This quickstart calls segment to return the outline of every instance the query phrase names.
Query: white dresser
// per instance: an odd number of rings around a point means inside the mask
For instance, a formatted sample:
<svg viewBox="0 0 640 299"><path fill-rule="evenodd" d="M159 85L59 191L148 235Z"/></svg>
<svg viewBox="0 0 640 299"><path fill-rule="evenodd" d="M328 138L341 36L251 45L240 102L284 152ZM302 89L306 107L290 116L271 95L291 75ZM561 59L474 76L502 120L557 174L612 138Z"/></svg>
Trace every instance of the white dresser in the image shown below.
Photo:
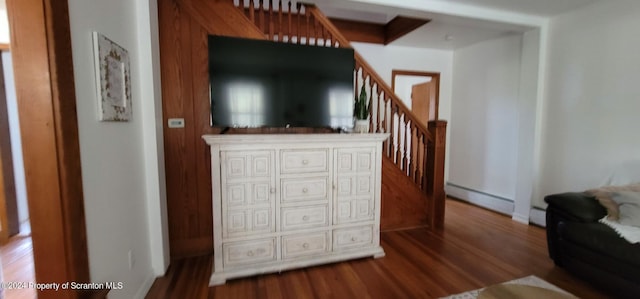
<svg viewBox="0 0 640 299"><path fill-rule="evenodd" d="M213 216L214 222L214 263L210 286L224 284L228 279L371 256L377 258L385 255L379 239L381 175L381 144L389 134L262 134L258 135L204 135L203 139L211 146Z"/></svg>

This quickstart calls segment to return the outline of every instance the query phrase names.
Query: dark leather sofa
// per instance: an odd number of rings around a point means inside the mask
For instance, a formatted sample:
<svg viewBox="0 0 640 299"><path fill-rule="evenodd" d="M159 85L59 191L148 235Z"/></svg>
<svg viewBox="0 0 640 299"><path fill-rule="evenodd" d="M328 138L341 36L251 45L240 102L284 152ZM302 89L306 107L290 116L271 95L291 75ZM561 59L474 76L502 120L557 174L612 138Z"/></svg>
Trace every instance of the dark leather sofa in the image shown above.
<svg viewBox="0 0 640 299"><path fill-rule="evenodd" d="M552 194L545 197L545 201L549 204L546 211L546 227L549 255L557 265L617 298L640 298L640 244L632 244L620 237L614 230L598 221L606 215L606 211L595 198L584 193L574 193Z"/></svg>

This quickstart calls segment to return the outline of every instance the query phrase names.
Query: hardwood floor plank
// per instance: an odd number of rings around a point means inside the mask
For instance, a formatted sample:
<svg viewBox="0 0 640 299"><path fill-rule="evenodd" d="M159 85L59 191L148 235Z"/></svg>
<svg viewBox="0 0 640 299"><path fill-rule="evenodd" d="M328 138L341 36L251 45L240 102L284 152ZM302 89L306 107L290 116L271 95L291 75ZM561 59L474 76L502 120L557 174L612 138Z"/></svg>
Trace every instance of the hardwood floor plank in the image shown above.
<svg viewBox="0 0 640 299"><path fill-rule="evenodd" d="M366 280L362 279L357 275L353 269L353 262L348 263L339 263L336 268L341 277L343 277L343 283L349 286L349 290L354 295L345 298L372 298L373 294L369 293L368 288L369 290Z"/></svg>
<svg viewBox="0 0 640 299"><path fill-rule="evenodd" d="M275 275L268 275L265 279L260 281L260 285L262 286L262 290L260 298L272 299L281 298L280 294L281 294L282 290L279 284L278 277Z"/></svg>
<svg viewBox="0 0 640 299"><path fill-rule="evenodd" d="M312 290L311 291L315 296L317 298L330 298L333 291L331 287L332 283L329 281L327 281L328 276L323 273L327 271L321 267L313 267L306 270L308 279L312 282L311 285Z"/></svg>
<svg viewBox="0 0 640 299"><path fill-rule="evenodd" d="M425 280L430 282L432 286L427 289L431 290L436 289L441 289L443 293L452 288L472 289L482 285L481 281L476 280L475 276L465 275L465 271L450 260L444 258L440 252L431 250L428 245L430 243L415 238L421 238L429 235L421 233L419 230L403 231L402 234L403 238L402 242L410 244L414 247L412 252L408 252L404 255L412 256L412 261L417 264L420 269L425 272L426 277ZM391 238L391 242L401 243L399 241L394 241ZM410 249L410 246L404 246Z"/></svg>
<svg viewBox="0 0 640 299"><path fill-rule="evenodd" d="M35 281L32 247L32 240L30 236L19 235L9 239L9 242L0 248L0 255L2 270L0 277L2 282L31 282ZM19 299L32 299L36 298L36 290L29 288L24 288L20 289L4 289L4 298Z"/></svg>
<svg viewBox="0 0 640 299"><path fill-rule="evenodd" d="M369 294L373 294L382 298L392 298L396 296L399 298L408 298L410 292L403 287L398 277L394 275L390 276L386 270L380 266L380 263L371 263L366 259L350 262L354 267L354 271L360 276L363 281L367 281Z"/></svg>
<svg viewBox="0 0 640 299"><path fill-rule="evenodd" d="M423 298L431 297L430 294L435 293L444 293L443 289L433 281L429 280L426 272L431 271L429 265L421 265L417 261L412 249L412 254L406 254L411 246L398 236L402 232L398 231L394 234L383 234L383 247L387 255L380 261L388 274L396 276L401 284L411 296Z"/></svg>
<svg viewBox="0 0 640 299"><path fill-rule="evenodd" d="M152 286L145 298L151 299L162 298L187 298L202 299L207 298L209 277L211 272L212 256L197 257L172 261L166 275L157 279Z"/></svg>
<svg viewBox="0 0 640 299"><path fill-rule="evenodd" d="M381 243L386 253L385 257L378 259L368 258L271 274L231 280L224 285L207 288L211 267L211 256L173 261L167 276L157 280L147 298L281 298L285 299L312 298L435 298L463 292L530 275L535 275L581 298L608 298L606 294L602 293L554 265L547 253L545 232L543 228L525 225L512 221L509 217L456 201L448 200L445 226L444 230L430 230L426 228L381 233Z"/></svg>
<svg viewBox="0 0 640 299"><path fill-rule="evenodd" d="M281 283L281 287L284 287L286 296L284 298L304 298L313 299L314 295L306 274L306 271L299 271L294 275L290 275L293 273L286 273L283 277L283 282Z"/></svg>

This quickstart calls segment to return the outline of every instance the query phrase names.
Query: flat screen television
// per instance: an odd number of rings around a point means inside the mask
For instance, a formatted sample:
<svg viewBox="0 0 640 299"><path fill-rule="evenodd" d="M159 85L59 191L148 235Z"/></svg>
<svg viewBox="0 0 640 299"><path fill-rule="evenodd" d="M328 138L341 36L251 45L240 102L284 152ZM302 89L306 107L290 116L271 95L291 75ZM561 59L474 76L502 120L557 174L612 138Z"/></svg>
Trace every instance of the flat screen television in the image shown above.
<svg viewBox="0 0 640 299"><path fill-rule="evenodd" d="M348 129L353 128L354 90L354 51L350 49L292 44L287 43L216 36L210 35L208 39L209 47L210 94L211 106L211 122L213 127L240 128L273 127L298 127Z"/></svg>

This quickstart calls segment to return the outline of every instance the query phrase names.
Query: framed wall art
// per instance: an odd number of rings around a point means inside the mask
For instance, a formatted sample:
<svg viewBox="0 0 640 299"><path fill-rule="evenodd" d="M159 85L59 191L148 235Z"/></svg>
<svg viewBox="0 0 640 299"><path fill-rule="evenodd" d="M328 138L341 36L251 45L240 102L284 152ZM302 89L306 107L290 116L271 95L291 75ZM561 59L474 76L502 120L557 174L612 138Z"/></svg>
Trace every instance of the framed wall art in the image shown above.
<svg viewBox="0 0 640 299"><path fill-rule="evenodd" d="M93 32L94 53L98 102L98 117L100 121L130 121L132 113L130 71L130 64L128 51L98 32Z"/></svg>

